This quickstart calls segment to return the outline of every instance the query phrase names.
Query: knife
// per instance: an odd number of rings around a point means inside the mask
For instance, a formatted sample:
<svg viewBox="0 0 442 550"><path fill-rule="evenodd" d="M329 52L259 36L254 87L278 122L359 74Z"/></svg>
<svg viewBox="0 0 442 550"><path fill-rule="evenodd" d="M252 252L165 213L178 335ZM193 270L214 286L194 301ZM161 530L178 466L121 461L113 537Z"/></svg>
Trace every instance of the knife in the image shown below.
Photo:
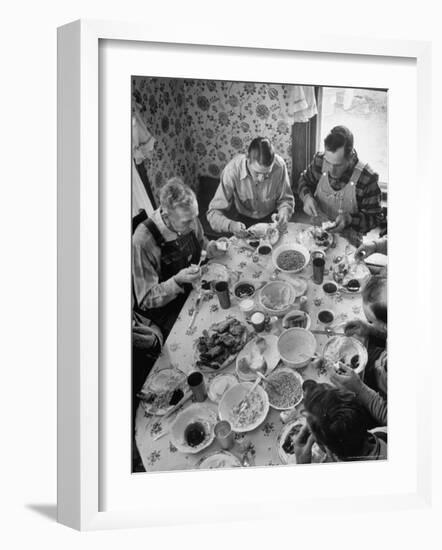
<svg viewBox="0 0 442 550"><path fill-rule="evenodd" d="M192 328L198 312L201 300L202 295L202 291L200 291L196 300L195 305L194 312L190 321L188 328L188 330Z"/></svg>

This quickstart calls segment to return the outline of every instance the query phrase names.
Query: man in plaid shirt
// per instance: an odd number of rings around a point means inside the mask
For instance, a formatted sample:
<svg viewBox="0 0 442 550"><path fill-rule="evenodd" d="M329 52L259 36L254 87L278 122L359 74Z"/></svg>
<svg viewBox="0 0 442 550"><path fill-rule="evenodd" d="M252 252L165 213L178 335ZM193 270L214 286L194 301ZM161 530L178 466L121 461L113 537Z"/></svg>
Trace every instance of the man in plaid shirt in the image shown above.
<svg viewBox="0 0 442 550"><path fill-rule="evenodd" d="M377 226L382 219L381 198L381 192L378 183L379 176L369 165L360 161L353 146L354 140L353 135L348 128L341 126L335 126L324 140L325 151L316 153L312 161L305 171L301 174L298 185L298 193L303 203L304 212L310 216L324 218L334 222L334 227L328 229L333 232L351 232L359 234L364 234Z"/></svg>

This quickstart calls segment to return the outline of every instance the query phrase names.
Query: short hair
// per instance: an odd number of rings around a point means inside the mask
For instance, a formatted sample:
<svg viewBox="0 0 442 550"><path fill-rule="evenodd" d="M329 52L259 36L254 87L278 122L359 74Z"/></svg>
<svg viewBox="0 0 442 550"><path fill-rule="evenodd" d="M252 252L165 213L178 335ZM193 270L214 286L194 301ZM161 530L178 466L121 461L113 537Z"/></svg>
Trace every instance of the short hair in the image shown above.
<svg viewBox="0 0 442 550"><path fill-rule="evenodd" d="M365 445L367 440L369 425L369 416L366 410L358 400L355 393L350 391L333 387L328 384L319 384L310 380L303 383L304 395L304 406L307 413L309 426L320 444L325 446L341 460L347 460L363 458Z"/></svg>
<svg viewBox="0 0 442 550"><path fill-rule="evenodd" d="M248 151L248 156L251 161L256 161L261 165L267 167L271 166L275 158L275 154L273 146L269 139L264 137L258 137L253 139L249 146Z"/></svg>
<svg viewBox="0 0 442 550"><path fill-rule="evenodd" d="M373 275L368 280L363 290L362 295L363 301L370 306L373 313L377 320L387 324L387 304L384 300L383 294L387 287L387 277L380 275Z"/></svg>
<svg viewBox="0 0 442 550"><path fill-rule="evenodd" d="M181 178L177 177L173 177L167 181L160 191L160 203L162 208L166 211L172 211L178 208L189 209L189 210L193 208L197 205L196 196L192 189L183 182Z"/></svg>
<svg viewBox="0 0 442 550"><path fill-rule="evenodd" d="M349 157L353 150L354 144L354 138L352 133L347 127L343 126L335 126L326 137L324 141L324 145L325 149L331 152L335 152L342 147L344 147L344 153L346 157Z"/></svg>

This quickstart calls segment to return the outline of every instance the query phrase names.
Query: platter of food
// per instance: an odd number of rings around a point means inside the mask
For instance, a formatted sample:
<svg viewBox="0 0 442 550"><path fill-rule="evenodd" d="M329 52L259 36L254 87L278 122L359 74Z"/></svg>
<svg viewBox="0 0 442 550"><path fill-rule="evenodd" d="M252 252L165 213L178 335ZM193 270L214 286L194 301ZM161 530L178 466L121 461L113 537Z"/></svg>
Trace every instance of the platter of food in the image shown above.
<svg viewBox="0 0 442 550"><path fill-rule="evenodd" d="M201 371L210 372L222 370L234 361L239 353L247 342L252 336L251 330L237 319L229 316L226 320L214 324L208 329L203 330L202 335L196 340L196 365Z"/></svg>
<svg viewBox="0 0 442 550"><path fill-rule="evenodd" d="M285 273L297 273L301 271L306 267L310 260L310 253L304 246L296 243L282 245L272 250L272 255L273 263L277 269Z"/></svg>
<svg viewBox="0 0 442 550"><path fill-rule="evenodd" d="M180 452L193 454L199 452L210 445L214 439L214 429L217 419L216 411L204 404L194 403L179 413L171 426L170 431L171 440L173 444Z"/></svg>
<svg viewBox="0 0 442 550"><path fill-rule="evenodd" d="M273 246L277 243L280 237L280 233L278 229L275 224L267 223L258 223L251 226L247 229L248 235L245 241L253 248L257 248L259 244L260 240L265 239Z"/></svg>
<svg viewBox="0 0 442 550"><path fill-rule="evenodd" d="M251 382L242 382L231 388L225 393L219 404L219 416L221 420L227 420L231 425L234 432L248 432L257 428L265 419L269 410L269 400L266 392L259 384L247 398L245 402L245 406L242 406L243 401L253 385Z"/></svg>
<svg viewBox="0 0 442 550"><path fill-rule="evenodd" d="M311 323L311 319L309 314L301 310L291 310L283 317L282 324L283 328L285 329L297 327L299 328L310 329Z"/></svg>
<svg viewBox="0 0 442 550"><path fill-rule="evenodd" d="M303 396L303 392L302 388L303 380L299 373L287 367L280 367L267 376L267 380L263 382L265 390L268 394L270 406L277 410L287 410L296 407L302 400Z"/></svg>
<svg viewBox="0 0 442 550"><path fill-rule="evenodd" d="M340 286L341 290L347 293L352 294L360 293L362 290L365 283L371 275L370 271L364 262L341 262L334 267L333 272L333 278Z"/></svg>
<svg viewBox="0 0 442 550"><path fill-rule="evenodd" d="M241 467L241 463L238 457L227 451L221 450L203 457L197 462L196 467L199 469L211 469L228 468Z"/></svg>
<svg viewBox="0 0 442 550"><path fill-rule="evenodd" d="M339 372L341 363L354 369L357 374L361 373L364 370L368 360L368 353L366 348L359 340L354 337L348 336L335 336L329 339L328 339L323 349L323 356L326 366L333 368Z"/></svg>
<svg viewBox="0 0 442 550"><path fill-rule="evenodd" d="M294 444L296 438L299 434L306 423L305 417L300 417L285 425L278 437L277 443L278 447L278 454L283 464L297 464L296 458ZM326 453L320 448L316 442L312 445L312 463L320 463L325 461L327 457Z"/></svg>
<svg viewBox="0 0 442 550"><path fill-rule="evenodd" d="M256 379L256 372L258 371L265 375L275 369L281 359L278 350L278 337L274 335L265 335L249 341L239 353L236 360L236 373L241 380L248 381Z"/></svg>
<svg viewBox="0 0 442 550"><path fill-rule="evenodd" d="M168 413L182 401L185 396L186 384L186 379L183 373L172 368L166 368L155 373L147 379L146 383L140 393L141 402L144 408L145 412L153 415L162 416Z"/></svg>

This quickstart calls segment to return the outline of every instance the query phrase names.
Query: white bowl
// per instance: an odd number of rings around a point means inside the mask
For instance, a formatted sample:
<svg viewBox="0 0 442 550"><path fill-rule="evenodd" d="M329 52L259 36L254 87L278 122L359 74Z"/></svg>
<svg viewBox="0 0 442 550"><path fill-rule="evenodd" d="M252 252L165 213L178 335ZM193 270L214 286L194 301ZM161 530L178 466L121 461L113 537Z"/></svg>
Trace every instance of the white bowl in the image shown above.
<svg viewBox="0 0 442 550"><path fill-rule="evenodd" d="M194 454L209 446L214 441L214 429L217 419L216 411L204 404L195 403L191 405L184 410L177 416L170 429L171 440L174 445L180 452ZM202 442L197 446L193 447L188 444L184 436L186 427L195 422L200 422L204 427L206 436Z"/></svg>
<svg viewBox="0 0 442 550"><path fill-rule="evenodd" d="M260 336L266 343L266 348L262 354L267 364L267 368L263 375L273 371L279 363L280 359L277 342L279 338L275 335L269 334ZM248 371L244 371L240 368L241 360L249 357L253 352L253 350L256 346L256 339L249 341L239 353L236 360L236 373L239 379L245 381L256 380L257 373L252 369L248 369Z"/></svg>
<svg viewBox="0 0 442 550"><path fill-rule="evenodd" d="M252 395L257 395L257 400L260 405L259 409L254 407L257 412L256 416L247 423L238 423L232 414L235 407L237 407L244 398L254 383L248 382L242 382L231 388L225 393L219 404L219 419L229 421L233 431L238 433L251 431L257 428L265 419L269 410L269 404L268 395L260 385L257 386ZM253 401L250 402L253 407Z"/></svg>
<svg viewBox="0 0 442 550"><path fill-rule="evenodd" d="M285 330L279 337L278 342L278 349L284 363L291 368L302 368L306 366L314 356L317 346L316 340L313 334L309 331L305 329L296 327Z"/></svg>
<svg viewBox="0 0 442 550"><path fill-rule="evenodd" d="M259 303L266 313L272 315L281 316L285 315L292 305L296 298L296 294L295 290L291 284L285 281L276 280L268 283L259 291ZM275 305L278 303L282 306L278 309L274 309L265 304L266 298L270 299ZM281 299L286 296L285 300Z"/></svg>
<svg viewBox="0 0 442 550"><path fill-rule="evenodd" d="M311 324L311 318L309 314L301 310L293 310L289 311L283 318L282 321L282 325L284 329L289 328L295 328L297 327L292 327L286 326L287 323L291 317L294 317L302 315L305 317L305 326L303 327L298 327L300 328L304 328L309 331Z"/></svg>
<svg viewBox="0 0 442 550"><path fill-rule="evenodd" d="M280 411L293 409L301 402L303 398L303 394L302 387L304 381L300 374L296 371L288 367L280 367L266 377L269 383L270 383L276 379L280 373L284 373L288 376L294 378L297 382L300 389L300 394L298 399L288 406L279 406L271 402L270 395L269 396L269 401L270 407ZM264 386L266 389L267 393L271 392L271 388L267 387L264 381Z"/></svg>
<svg viewBox="0 0 442 550"><path fill-rule="evenodd" d="M303 270L308 264L310 260L310 254L308 250L303 246L299 244L295 243L288 244L279 246L273 250L272 254L272 258L275 268L285 273L297 273ZM295 251L301 253L304 257L305 263L300 267L296 269L284 269L279 266L277 261L280 254L286 251Z"/></svg>

